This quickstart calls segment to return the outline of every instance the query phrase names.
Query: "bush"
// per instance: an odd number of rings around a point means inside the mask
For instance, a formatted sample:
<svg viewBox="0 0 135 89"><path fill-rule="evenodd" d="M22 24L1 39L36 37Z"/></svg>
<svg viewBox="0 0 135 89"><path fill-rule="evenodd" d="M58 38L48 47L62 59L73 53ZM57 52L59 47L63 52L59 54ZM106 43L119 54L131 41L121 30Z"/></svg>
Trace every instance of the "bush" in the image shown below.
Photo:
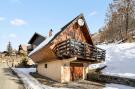
<svg viewBox="0 0 135 89"><path fill-rule="evenodd" d="M28 68L29 67L28 62L28 58L27 57L23 57L21 62L20 62L18 66L15 67L19 67Z"/></svg>

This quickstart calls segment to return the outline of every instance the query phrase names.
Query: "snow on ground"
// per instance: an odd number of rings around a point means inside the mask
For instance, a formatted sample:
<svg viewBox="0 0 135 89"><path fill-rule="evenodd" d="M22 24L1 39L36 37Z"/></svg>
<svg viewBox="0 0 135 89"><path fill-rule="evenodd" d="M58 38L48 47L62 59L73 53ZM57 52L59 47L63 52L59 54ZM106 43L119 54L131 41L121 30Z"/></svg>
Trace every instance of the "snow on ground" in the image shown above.
<svg viewBox="0 0 135 89"><path fill-rule="evenodd" d="M51 37L48 36L38 47L37 47L31 52L30 52L28 56L32 56L31 55L39 50L48 44L55 36L56 34L57 36L58 31L55 32L54 31Z"/></svg>
<svg viewBox="0 0 135 89"><path fill-rule="evenodd" d="M135 89L134 87L124 86L126 85L113 84L106 84L106 87L102 89Z"/></svg>
<svg viewBox="0 0 135 89"><path fill-rule="evenodd" d="M99 47L106 50L106 61L102 63L90 65L90 68L96 68L104 65L108 65L107 66L103 71L104 74L114 75L124 77L130 78L134 78L135 80L135 68L134 70L135 66L135 43L124 43L122 44L117 44L101 45L97 46Z"/></svg>
<svg viewBox="0 0 135 89"><path fill-rule="evenodd" d="M31 72L36 72L36 69L34 68L14 68L12 69L16 72L23 82L26 89L68 89L66 88L58 88L52 87L45 85L44 85L39 82L37 81L39 80L37 80L30 75L28 74Z"/></svg>
<svg viewBox="0 0 135 89"><path fill-rule="evenodd" d="M34 78L30 75L29 74L30 72L34 72L37 70L34 68L14 68L13 70L16 72L23 82L26 89L69 89L67 88L58 88L52 87L45 85L44 85L40 83ZM106 84L106 87L102 88L105 89L135 89L135 88L127 86L116 84Z"/></svg>
<svg viewBox="0 0 135 89"><path fill-rule="evenodd" d="M31 71L34 72L35 70L36 69L32 69L28 68L30 69L20 68L16 68L14 69L13 69L18 75L21 79L23 82L26 89L44 89L40 83L33 78L28 74L30 70Z"/></svg>

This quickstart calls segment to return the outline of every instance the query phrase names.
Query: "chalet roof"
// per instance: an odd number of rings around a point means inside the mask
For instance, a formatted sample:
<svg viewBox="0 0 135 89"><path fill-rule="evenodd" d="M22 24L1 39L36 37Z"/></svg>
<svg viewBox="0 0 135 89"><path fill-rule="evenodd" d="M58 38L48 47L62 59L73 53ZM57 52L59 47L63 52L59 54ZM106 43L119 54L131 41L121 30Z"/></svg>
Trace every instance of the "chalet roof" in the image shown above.
<svg viewBox="0 0 135 89"><path fill-rule="evenodd" d="M46 37L42 36L42 35L36 32L34 34L29 41L28 44L32 44L34 40L38 37L42 37L45 41Z"/></svg>
<svg viewBox="0 0 135 89"><path fill-rule="evenodd" d="M34 53L38 51L49 44L48 44L52 42L60 33L63 32L67 27L70 26L71 23L73 23L73 22L77 22L78 19L83 18L85 22L85 18L84 18L83 14L78 15L77 17L70 21L69 23L68 23L65 26L61 28L59 32L56 32L54 33L53 31L53 35L51 37L46 38L46 40L43 41L38 47L35 48L29 55L30 57ZM93 46L93 43L91 37L89 37L91 39L89 40ZM88 34L86 34L90 36L89 29L88 32L87 32ZM88 26L87 25L86 22L85 23L87 29L88 29ZM56 33L56 34L55 34Z"/></svg>

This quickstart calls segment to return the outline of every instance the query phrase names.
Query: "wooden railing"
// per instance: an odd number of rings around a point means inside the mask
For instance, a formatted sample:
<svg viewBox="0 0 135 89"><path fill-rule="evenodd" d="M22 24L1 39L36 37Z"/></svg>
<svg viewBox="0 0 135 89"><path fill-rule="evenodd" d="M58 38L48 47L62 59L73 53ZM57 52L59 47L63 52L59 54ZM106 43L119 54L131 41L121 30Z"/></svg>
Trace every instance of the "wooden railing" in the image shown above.
<svg viewBox="0 0 135 89"><path fill-rule="evenodd" d="M75 57L83 59L93 60L98 61L104 61L105 59L105 50L101 49L97 47L95 47L87 43L80 42L73 39L69 39L64 41L60 43L59 43L54 47L54 51L57 56L60 57L64 58L65 57Z"/></svg>

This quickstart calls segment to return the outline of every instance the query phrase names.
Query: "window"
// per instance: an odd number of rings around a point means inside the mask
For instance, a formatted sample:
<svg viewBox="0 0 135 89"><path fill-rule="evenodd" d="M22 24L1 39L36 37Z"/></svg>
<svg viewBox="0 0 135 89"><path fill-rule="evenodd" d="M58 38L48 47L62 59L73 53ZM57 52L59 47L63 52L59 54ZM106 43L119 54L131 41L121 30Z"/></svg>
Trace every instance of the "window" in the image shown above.
<svg viewBox="0 0 135 89"><path fill-rule="evenodd" d="M45 64L45 68L47 68L47 64Z"/></svg>

